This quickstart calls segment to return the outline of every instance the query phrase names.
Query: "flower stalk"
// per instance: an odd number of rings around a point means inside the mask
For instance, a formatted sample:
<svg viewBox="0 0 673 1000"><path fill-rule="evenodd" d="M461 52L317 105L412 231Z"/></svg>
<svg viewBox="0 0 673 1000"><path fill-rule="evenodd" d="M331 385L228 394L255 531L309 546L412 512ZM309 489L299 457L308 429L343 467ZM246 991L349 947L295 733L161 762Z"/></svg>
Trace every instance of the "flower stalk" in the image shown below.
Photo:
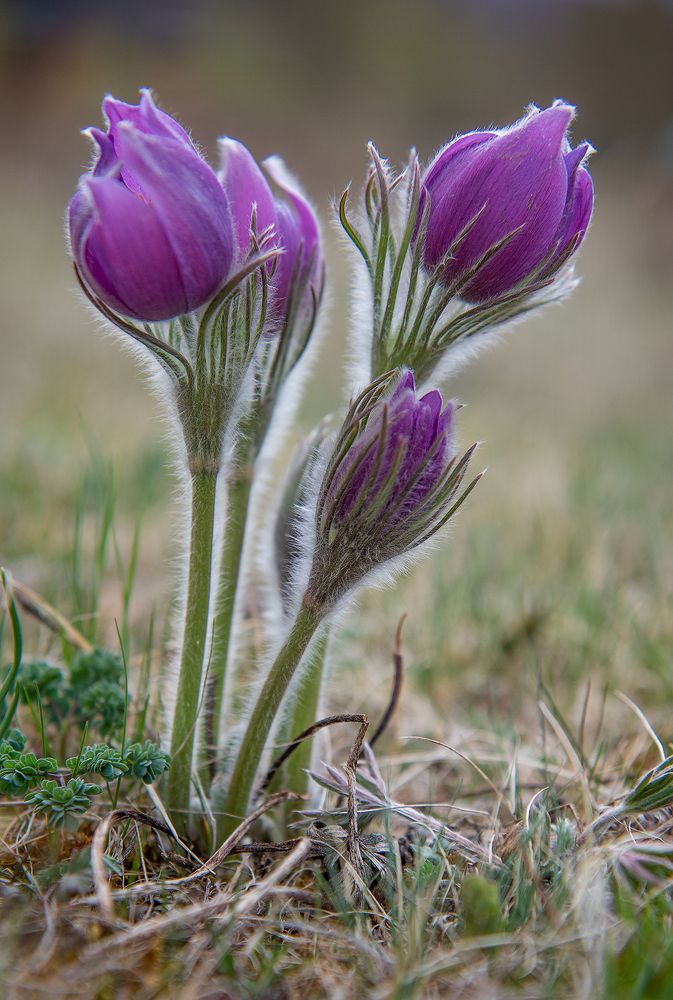
<svg viewBox="0 0 673 1000"><path fill-rule="evenodd" d="M216 843L222 843L246 816L254 781L275 719L285 693L309 644L325 615L325 609L303 604L283 646L275 659L255 704L237 753L236 761L228 783L228 791L223 812L217 816Z"/></svg>
<svg viewBox="0 0 673 1000"><path fill-rule="evenodd" d="M302 796L308 795L311 784L310 771L316 748L317 732L293 746L299 735L311 730L321 715L321 706L326 678L327 656L331 628L328 622L320 627L308 655L301 664L291 692L291 703L279 726L274 744L285 749L292 747L292 751L264 788L276 791L289 791ZM291 836L290 825L297 808L296 802L284 802L278 808L274 829L280 840Z"/></svg>
<svg viewBox="0 0 673 1000"><path fill-rule="evenodd" d="M227 481L227 519L222 541L218 580L212 626L212 642L210 654L210 677L207 697L201 765L201 780L204 788L208 788L214 774L222 720L227 672L233 635L236 596L239 584L252 489L254 465L248 441L241 436L237 445L233 468Z"/></svg>
<svg viewBox="0 0 673 1000"><path fill-rule="evenodd" d="M223 165L222 180L225 188L239 195L239 214L236 221L238 246L247 238L255 248L259 243L258 226L266 226L270 243L277 239L280 251L268 279L267 327L257 346L253 370L253 386L249 404L238 429L238 441L227 486L227 521L223 537L214 615L211 657L211 690L204 726L201 774L204 787L208 790L215 768L219 746L219 735L227 715L226 692L233 689L232 641L235 625L236 595L242 585L242 563L254 481L259 469L259 458L289 378L304 357L313 333L324 286L324 268L318 223L312 209L277 158L265 161L262 171L244 145L228 138L221 143ZM276 197L271 185L281 193Z"/></svg>
<svg viewBox="0 0 673 1000"><path fill-rule="evenodd" d="M323 691L330 628L327 624L321 629L311 650L309 659L303 667L293 694L293 701L283 727L287 743L307 729L319 718L320 704ZM282 788L301 794L308 791L310 779L308 773L313 752L313 740L304 740L294 751L283 768Z"/></svg>
<svg viewBox="0 0 673 1000"><path fill-rule="evenodd" d="M208 628L217 471L195 471L191 478L191 519L188 582L176 702L171 740L171 752L173 764L168 776L166 803L174 823L181 833L186 833L188 828L193 751L201 693L204 658Z"/></svg>

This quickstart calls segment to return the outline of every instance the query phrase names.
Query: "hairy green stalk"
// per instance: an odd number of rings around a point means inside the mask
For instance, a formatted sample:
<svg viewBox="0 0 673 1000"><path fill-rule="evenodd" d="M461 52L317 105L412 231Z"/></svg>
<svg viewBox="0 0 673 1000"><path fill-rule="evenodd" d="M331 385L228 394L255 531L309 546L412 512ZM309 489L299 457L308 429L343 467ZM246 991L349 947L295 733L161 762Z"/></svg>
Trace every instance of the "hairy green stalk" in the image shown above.
<svg viewBox="0 0 673 1000"><path fill-rule="evenodd" d="M239 824L246 815L251 791L270 731L284 695L310 641L325 616L322 609L303 605L298 613L293 626L285 643L276 657L258 697L240 745L230 779L228 792L223 812L217 818L216 840L219 845Z"/></svg>
<svg viewBox="0 0 673 1000"><path fill-rule="evenodd" d="M204 736L201 756L200 773L202 784L208 791L212 777L219 740L219 732L222 719L225 685L233 634L236 597L242 566L242 559L252 491L254 464L254 450L244 438L237 449L235 464L227 485L227 517L223 535L217 594L213 617L209 685L204 723Z"/></svg>
<svg viewBox="0 0 673 1000"><path fill-rule="evenodd" d="M300 734L310 728L317 721L324 682L327 650L330 636L330 626L326 625L319 631L307 662L302 667L295 688L293 700L279 733L278 743L287 746ZM301 794L308 793L310 780L307 772L311 765L315 736L305 740L295 748L285 763L276 774L268 789L275 791L287 790ZM298 807L296 802L283 802L275 810L278 825L277 834L281 840L291 837L290 824Z"/></svg>
<svg viewBox="0 0 673 1000"><path fill-rule="evenodd" d="M207 469L194 471L191 480L191 523L187 597L176 702L171 743L172 766L168 774L166 803L176 828L185 834L188 823L192 762L198 714L208 627L215 502L217 472Z"/></svg>
<svg viewBox="0 0 673 1000"><path fill-rule="evenodd" d="M296 689L296 695L289 713L285 728L288 743L311 726L317 721L324 678L327 649L330 629L327 625L319 633L306 666L302 671ZM282 788L299 793L308 792L309 780L307 770L311 764L313 738L303 741L288 759L283 771Z"/></svg>

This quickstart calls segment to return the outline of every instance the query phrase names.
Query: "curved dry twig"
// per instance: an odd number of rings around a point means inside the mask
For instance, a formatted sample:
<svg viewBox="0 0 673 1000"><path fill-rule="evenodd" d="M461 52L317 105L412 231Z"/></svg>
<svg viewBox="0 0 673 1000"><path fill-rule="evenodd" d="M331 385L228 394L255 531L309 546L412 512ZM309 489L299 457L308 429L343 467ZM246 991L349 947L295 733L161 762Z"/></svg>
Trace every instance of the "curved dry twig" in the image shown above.
<svg viewBox="0 0 673 1000"><path fill-rule="evenodd" d="M310 738L322 729L328 726L343 723L368 723L367 717L361 713L351 714L347 713L325 717L303 731L288 744L280 755L274 760L258 790L258 794L262 794L268 787L279 770L291 755L305 740Z"/></svg>
<svg viewBox="0 0 673 1000"><path fill-rule="evenodd" d="M398 705L403 683L404 669L404 661L401 643L403 627L407 617L406 611L400 618L396 629L394 646L392 655L394 671L393 685L389 702L374 733L368 742L372 748L386 730Z"/></svg>
<svg viewBox="0 0 673 1000"><path fill-rule="evenodd" d="M347 848L351 862L355 870L360 877L364 876L365 868L361 850L358 826L357 799L357 766L369 723L368 718L364 715L347 760L344 765L348 783L348 835Z"/></svg>

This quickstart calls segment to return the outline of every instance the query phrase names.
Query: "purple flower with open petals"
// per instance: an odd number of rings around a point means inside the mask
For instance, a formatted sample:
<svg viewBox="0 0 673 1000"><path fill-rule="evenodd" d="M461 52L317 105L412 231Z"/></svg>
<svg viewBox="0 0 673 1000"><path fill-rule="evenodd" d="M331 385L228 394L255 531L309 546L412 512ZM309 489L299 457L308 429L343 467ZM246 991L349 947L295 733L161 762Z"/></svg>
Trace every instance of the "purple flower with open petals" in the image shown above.
<svg viewBox="0 0 673 1000"><path fill-rule="evenodd" d="M310 603L330 607L374 569L424 543L451 517L474 484L468 487L458 500L454 499L465 475L473 447L458 462L454 439L454 403L443 406L441 394L435 389L418 398L413 373L407 369L399 376L387 375L373 382L352 405L327 466L317 504L315 551L308 589Z"/></svg>
<svg viewBox="0 0 673 1000"><path fill-rule="evenodd" d="M423 264L432 270L445 261L441 279L444 285L455 286L466 302L483 302L508 293L525 279L552 275L580 245L588 227L593 205L593 185L583 162L591 148L586 142L572 149L566 136L575 108L559 101L543 111L533 108L521 122L501 131L474 132L457 138L442 149L424 175L422 202L429 196L430 202L423 248Z"/></svg>
<svg viewBox="0 0 673 1000"><path fill-rule="evenodd" d="M190 312L205 304L220 288L230 272L233 254L232 222L226 197L213 170L202 158L181 126L155 105L149 91L142 91L139 105L129 105L108 96L102 103L108 129L89 129L87 133L97 147L95 163L83 177L69 205L68 220L71 250L82 279L107 306L123 315L146 321L160 321Z"/></svg>

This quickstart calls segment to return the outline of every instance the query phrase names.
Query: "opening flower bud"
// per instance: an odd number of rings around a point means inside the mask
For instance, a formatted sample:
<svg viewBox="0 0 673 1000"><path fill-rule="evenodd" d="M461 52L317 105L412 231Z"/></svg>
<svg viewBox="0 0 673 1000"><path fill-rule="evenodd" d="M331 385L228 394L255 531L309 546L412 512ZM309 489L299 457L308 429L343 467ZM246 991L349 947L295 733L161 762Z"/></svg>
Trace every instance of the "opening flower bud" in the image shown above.
<svg viewBox="0 0 673 1000"><path fill-rule="evenodd" d="M273 229L273 245L278 244L276 207L271 189L260 167L247 147L239 141L229 137L219 139L220 161L221 168L218 175L229 204L234 230L237 258L239 264L244 260L251 246L253 221L255 236L260 237Z"/></svg>
<svg viewBox="0 0 673 1000"><path fill-rule="evenodd" d="M311 206L279 157L266 158L263 165L267 174L281 193L276 202L278 241L283 251L277 260L272 286L271 310L283 323L302 322L305 318L302 314L309 312L320 301L324 277L324 260L317 218Z"/></svg>
<svg viewBox="0 0 673 1000"><path fill-rule="evenodd" d="M413 373L409 370L377 379L352 405L327 466L317 504L315 553L305 603L329 608L374 569L427 541L454 513L475 484L476 480L453 502L465 474L474 446L457 462L453 424L455 406L451 401L443 408L441 393L435 389L418 398Z"/></svg>
<svg viewBox="0 0 673 1000"><path fill-rule="evenodd" d="M155 106L149 91L142 91L140 103L134 107L107 96L102 106L107 120L106 132L93 128L87 132L97 148L96 159L69 204L68 219L71 251L82 279L106 305L122 315L149 322L169 319L192 311L207 303L227 279L233 259L232 223L226 197L213 170L202 158L181 126Z"/></svg>
<svg viewBox="0 0 673 1000"><path fill-rule="evenodd" d="M487 301L510 292L527 279L548 277L568 259L581 243L589 224L593 205L593 185L583 162L591 148L586 142L572 150L566 134L576 109L558 100L550 107L541 111L535 107L517 124L499 131L476 132L458 137L442 149L424 175L421 201L430 200L423 245L423 259L426 269L442 268L442 284L455 287L464 300L475 303Z"/></svg>
<svg viewBox="0 0 673 1000"><path fill-rule="evenodd" d="M291 322L302 322L304 316L321 297L324 265L318 221L313 210L280 158L276 156L269 157L260 166L245 145L231 138L222 138L219 143L221 164L219 178L228 200L233 222L238 264L242 262L251 248L253 239L264 239L281 250L270 267L269 333Z"/></svg>

